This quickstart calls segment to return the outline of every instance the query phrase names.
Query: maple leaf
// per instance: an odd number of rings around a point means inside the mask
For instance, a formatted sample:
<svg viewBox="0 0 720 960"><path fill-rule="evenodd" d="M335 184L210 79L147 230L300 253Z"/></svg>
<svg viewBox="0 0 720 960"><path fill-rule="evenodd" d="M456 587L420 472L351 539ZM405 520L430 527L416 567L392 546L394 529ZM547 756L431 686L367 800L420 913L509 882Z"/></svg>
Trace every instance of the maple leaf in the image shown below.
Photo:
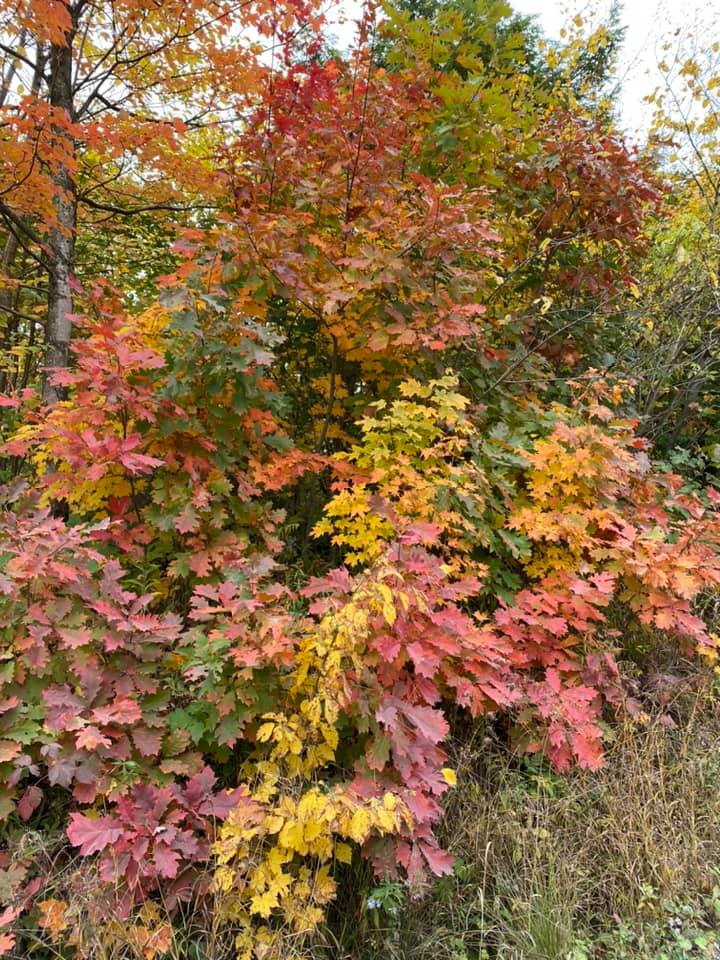
<svg viewBox="0 0 720 960"><path fill-rule="evenodd" d="M586 769L593 770L599 770L604 764L602 742L599 734L593 737L577 732L572 734L572 744L573 750L580 766Z"/></svg>
<svg viewBox="0 0 720 960"><path fill-rule="evenodd" d="M442 529L440 525L436 523L422 522L417 521L410 524L403 530L399 537L399 542L410 545L420 544L423 545L432 545L438 542Z"/></svg>
<svg viewBox="0 0 720 960"><path fill-rule="evenodd" d="M454 857L449 853L440 849L437 845L428 843L423 841L419 841L419 847L432 873L436 876L450 875L453 871Z"/></svg>
<svg viewBox="0 0 720 960"><path fill-rule="evenodd" d="M123 837L126 828L116 819L109 816L103 816L92 818L83 814L73 813L70 817L70 822L67 828L67 835L73 845L79 847L81 855L86 856L101 852L118 841Z"/></svg>
<svg viewBox="0 0 720 960"><path fill-rule="evenodd" d="M12 934L2 932L0 935L0 956L6 955L16 946L16 936Z"/></svg>
<svg viewBox="0 0 720 960"><path fill-rule="evenodd" d="M0 926L5 926L17 919L21 913L21 908L16 906L7 906L0 914Z"/></svg>
<svg viewBox="0 0 720 960"><path fill-rule="evenodd" d="M106 706L97 708L92 711L92 718L97 722L103 724L111 724L115 723L126 724L133 724L138 722L142 717L142 711L137 701L124 697L118 697L114 702Z"/></svg>
<svg viewBox="0 0 720 960"><path fill-rule="evenodd" d="M50 933L53 942L57 942L65 929L69 926L67 917L68 907L67 901L50 898L38 902L37 906L40 914L38 921L39 926Z"/></svg>
<svg viewBox="0 0 720 960"><path fill-rule="evenodd" d="M162 876L172 879L177 875L178 869L181 859L179 854L169 846L163 843L156 842L154 846L153 853L154 860L158 873Z"/></svg>
<svg viewBox="0 0 720 960"><path fill-rule="evenodd" d="M43 791L35 785L32 785L27 788L18 802L18 812L23 821L28 821L42 801L43 797Z"/></svg>
<svg viewBox="0 0 720 960"><path fill-rule="evenodd" d="M178 532L183 534L192 532L198 528L199 522L199 518L197 513L191 504L187 504L178 516L175 523L176 528Z"/></svg>
<svg viewBox="0 0 720 960"><path fill-rule="evenodd" d="M370 742L365 751L365 755L368 765L371 770L382 771L390 759L390 754L391 740L386 736L376 736Z"/></svg>
<svg viewBox="0 0 720 960"><path fill-rule="evenodd" d="M385 660L392 662L398 655L401 649L401 639L392 634L386 633L382 633L373 638L373 645Z"/></svg>
<svg viewBox="0 0 720 960"><path fill-rule="evenodd" d="M0 763L10 761L22 752L20 744L9 740L2 740L0 743Z"/></svg>
<svg viewBox="0 0 720 960"><path fill-rule="evenodd" d="M653 617L655 624L659 629L668 630L674 628L676 621L676 616L672 610L667 610L659 609L654 612Z"/></svg>
<svg viewBox="0 0 720 960"><path fill-rule="evenodd" d="M112 746L112 740L108 737L102 734L96 726L90 725L85 727L76 735L75 742L78 749L82 749L93 750L100 746L106 748Z"/></svg>
<svg viewBox="0 0 720 960"><path fill-rule="evenodd" d="M449 725L441 710L429 707L402 704L402 715L412 722L419 733L428 740L434 743L439 743L447 737L449 730Z"/></svg>
<svg viewBox="0 0 720 960"><path fill-rule="evenodd" d="M150 728L142 726L134 726L131 733L132 738L135 745L141 755L147 757L158 756L164 735L164 731L151 730Z"/></svg>
<svg viewBox="0 0 720 960"><path fill-rule="evenodd" d="M212 816L223 821L237 808L239 803L244 799L245 795L243 787L230 791L220 791L209 798L198 808L200 813Z"/></svg>
<svg viewBox="0 0 720 960"><path fill-rule="evenodd" d="M86 628L76 629L62 628L57 631L60 638L61 644L69 649L74 649L89 644L92 640L92 631Z"/></svg>

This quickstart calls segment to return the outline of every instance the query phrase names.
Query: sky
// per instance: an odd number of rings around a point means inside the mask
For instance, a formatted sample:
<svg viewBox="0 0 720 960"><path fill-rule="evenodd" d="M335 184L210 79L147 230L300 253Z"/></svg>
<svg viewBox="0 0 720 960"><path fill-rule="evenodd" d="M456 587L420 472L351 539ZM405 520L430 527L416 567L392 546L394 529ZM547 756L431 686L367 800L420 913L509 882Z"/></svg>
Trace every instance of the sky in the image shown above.
<svg viewBox="0 0 720 960"><path fill-rule="evenodd" d="M663 41L669 39L676 45L681 34L697 37L702 45L720 41L720 0L620 0L621 21L627 30L615 80L619 87L619 120L631 141L642 142L648 131L653 110L644 100L659 84L661 76L657 66L663 58L660 49ZM548 38L561 40L561 30L579 13L586 23L599 24L606 16L613 0L507 0L515 11L535 16ZM341 0L339 8L347 19L335 27L334 34L342 42L350 44L354 35L353 23L362 6L361 0Z"/></svg>
<svg viewBox="0 0 720 960"><path fill-rule="evenodd" d="M691 30L704 41L720 40L720 0L623 0L621 19L627 29L624 46L618 69L618 78L621 82L620 112L622 125L633 138L640 138L647 129L650 118L650 108L642 100L657 86L658 76L657 64L661 60L660 47L663 38L671 38L677 30ZM594 10L607 11L611 0L510 0L513 7L520 12L535 15L549 38L559 39L561 28L577 13L586 16Z"/></svg>

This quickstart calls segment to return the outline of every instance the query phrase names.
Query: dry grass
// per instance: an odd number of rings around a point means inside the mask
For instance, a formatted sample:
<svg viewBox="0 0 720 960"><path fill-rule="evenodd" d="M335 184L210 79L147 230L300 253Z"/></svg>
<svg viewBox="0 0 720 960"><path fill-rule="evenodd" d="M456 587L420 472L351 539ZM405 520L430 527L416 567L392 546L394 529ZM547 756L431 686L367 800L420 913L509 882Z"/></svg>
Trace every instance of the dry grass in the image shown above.
<svg viewBox="0 0 720 960"><path fill-rule="evenodd" d="M458 858L457 877L443 879L423 901L411 905L381 951L370 936L368 954L420 960L479 960L486 956L503 960L567 960L577 942L622 924L641 924L665 905L706 897L713 889L720 860L720 710L711 682L693 691L694 682L678 684L671 702L641 723L627 723L615 731L604 769L594 774L580 772L559 778L539 762L518 761L484 738L459 747L456 758L460 784L446 809L445 841Z"/></svg>

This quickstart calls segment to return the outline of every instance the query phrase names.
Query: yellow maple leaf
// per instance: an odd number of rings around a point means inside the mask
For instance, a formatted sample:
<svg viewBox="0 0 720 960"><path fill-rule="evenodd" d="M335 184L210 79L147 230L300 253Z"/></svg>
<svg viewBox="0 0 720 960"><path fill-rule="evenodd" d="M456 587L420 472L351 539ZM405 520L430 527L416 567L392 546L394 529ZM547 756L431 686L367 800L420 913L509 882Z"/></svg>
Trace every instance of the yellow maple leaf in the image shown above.
<svg viewBox="0 0 720 960"><path fill-rule="evenodd" d="M67 915L68 907L67 901L51 898L38 902L40 914L38 921L38 925L49 933L53 942L57 942L62 932L67 929L68 925Z"/></svg>

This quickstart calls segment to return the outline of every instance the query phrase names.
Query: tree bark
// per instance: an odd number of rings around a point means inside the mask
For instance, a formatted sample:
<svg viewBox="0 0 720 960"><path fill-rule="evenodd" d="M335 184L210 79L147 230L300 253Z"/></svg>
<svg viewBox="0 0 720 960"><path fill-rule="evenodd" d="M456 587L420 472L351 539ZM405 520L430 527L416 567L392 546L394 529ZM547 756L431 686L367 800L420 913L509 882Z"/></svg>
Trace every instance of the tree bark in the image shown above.
<svg viewBox="0 0 720 960"><path fill-rule="evenodd" d="M45 333L45 346L43 386L42 394L44 402L55 403L61 398L61 390L52 383L52 370L68 367L72 328L73 294L72 288L75 257L75 241L77 210L77 191L74 175L75 141L65 127L55 126L54 131L63 154L53 177L57 223L48 233L49 262L48 309ZM65 45L53 45L50 52L50 102L52 107L65 113L68 120L72 120L74 115L72 75L72 47L76 26L74 18L73 25L66 35Z"/></svg>
<svg viewBox="0 0 720 960"><path fill-rule="evenodd" d="M8 279L12 278L13 270L13 266L19 246L18 240L14 233L8 233L0 263L0 275ZM0 322L5 321L10 314L14 298L14 291L10 283L6 286L0 286Z"/></svg>
<svg viewBox="0 0 720 960"><path fill-rule="evenodd" d="M15 290L10 282L13 272L13 267L19 246L17 238L14 233L9 233L3 251L0 270L0 284L5 280L8 284L0 286L0 323L3 329L3 350L8 351L12 345L12 339L18 321L12 315L18 301ZM3 368L0 372L0 392L5 392L7 385L7 370Z"/></svg>

